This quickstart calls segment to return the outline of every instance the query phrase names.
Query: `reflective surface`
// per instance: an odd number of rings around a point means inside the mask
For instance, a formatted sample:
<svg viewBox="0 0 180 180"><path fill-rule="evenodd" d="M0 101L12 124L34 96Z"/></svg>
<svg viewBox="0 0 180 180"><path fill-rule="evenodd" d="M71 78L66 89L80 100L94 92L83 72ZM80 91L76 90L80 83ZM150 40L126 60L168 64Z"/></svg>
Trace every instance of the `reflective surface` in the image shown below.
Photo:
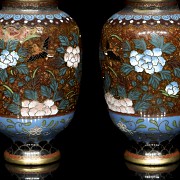
<svg viewBox="0 0 180 180"><path fill-rule="evenodd" d="M81 91L77 111L74 118L65 131L60 133L55 139L56 143L61 151L61 157L58 168L50 173L44 174L40 177L31 177L31 179L42 179L55 180L63 179L67 180L68 178L75 179L83 178L86 179L95 179L97 178L102 179L107 178L111 180L120 179L131 179L136 180L147 179L176 180L180 179L180 168L179 166L174 169L170 168L168 173L160 173L147 175L146 172L136 171L128 168L123 158L123 153L127 145L127 139L111 121L108 114L103 96L102 83L100 79L100 76L98 60L98 51L100 31L105 20L123 5L122 0L111 1L109 0L108 3L97 5L95 0L88 1L72 0L61 0L61 8L75 18L75 19L82 29L83 44L84 48L83 61L83 73ZM3 158L3 152L8 146L9 148L10 140L0 133L0 179L11 179L16 180L21 173L10 172L6 167L6 163ZM22 180L26 177L30 179L27 174L20 176ZM177 143L179 143L180 136L177 140ZM88 6L91 9L87 9Z"/></svg>

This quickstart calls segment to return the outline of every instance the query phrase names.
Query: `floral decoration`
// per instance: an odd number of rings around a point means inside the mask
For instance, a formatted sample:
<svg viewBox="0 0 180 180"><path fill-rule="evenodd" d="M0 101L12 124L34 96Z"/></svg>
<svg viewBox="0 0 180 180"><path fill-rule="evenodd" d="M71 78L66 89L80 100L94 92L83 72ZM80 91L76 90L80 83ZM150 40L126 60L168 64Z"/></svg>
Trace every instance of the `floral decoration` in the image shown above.
<svg viewBox="0 0 180 180"><path fill-rule="evenodd" d="M171 42L165 42L165 37L156 33L150 33L148 41L142 38L140 39L132 39L132 41L125 40L121 37L116 34L111 34L111 38L107 39L107 47L101 48L104 53L103 57L100 53L101 61L101 65L102 71L104 78L104 82L105 98L108 106L111 110L127 114L135 114L141 112L157 113L161 114L167 113L171 111L178 111L177 100L179 97L179 91L180 65L179 61L174 58L177 53L177 47Z"/></svg>

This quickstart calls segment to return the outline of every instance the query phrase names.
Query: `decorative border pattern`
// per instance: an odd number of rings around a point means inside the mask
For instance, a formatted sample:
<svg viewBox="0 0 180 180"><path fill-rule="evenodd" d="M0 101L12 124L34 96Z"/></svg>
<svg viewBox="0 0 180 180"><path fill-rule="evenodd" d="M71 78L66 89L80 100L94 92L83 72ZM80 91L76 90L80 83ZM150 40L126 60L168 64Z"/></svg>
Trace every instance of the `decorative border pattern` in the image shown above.
<svg viewBox="0 0 180 180"><path fill-rule="evenodd" d="M67 114L56 116L50 116L27 118L14 118L0 117L0 132L4 134L15 142L16 141L20 141L24 143L26 143L29 141L34 141L32 142L37 143L40 141L49 141L54 138L57 134L66 128L69 124L74 116L74 111L72 112Z"/></svg>
<svg viewBox="0 0 180 180"><path fill-rule="evenodd" d="M63 12L62 13L52 14L35 14L37 15L29 14L23 14L25 15L21 14L0 14L0 19L9 20L19 21L21 20L32 21L38 19L36 20L41 20L41 21L46 19L48 20L52 20L56 19L61 20L64 18L66 18L70 16L67 13Z"/></svg>
<svg viewBox="0 0 180 180"><path fill-rule="evenodd" d="M112 15L108 20L109 23L114 25L118 24L125 25L133 24L134 25L138 25L147 24L151 26L158 24L164 24L165 26L174 25L180 25L180 20L179 22L180 16L180 14L168 15L161 15L163 16L157 15L134 15L128 14L124 15L116 13L117 14Z"/></svg>
<svg viewBox="0 0 180 180"><path fill-rule="evenodd" d="M162 117L160 116L155 118L146 116L147 117L136 116L132 116L126 115L109 110L109 113L110 117L115 125L130 139L132 139L136 141L137 142L147 142L147 143L155 141L160 142L162 142L166 140L170 140L174 138L180 131L180 116L168 116Z"/></svg>
<svg viewBox="0 0 180 180"><path fill-rule="evenodd" d="M163 16L157 15L120 15L117 13L113 15L108 19L111 20L116 20L114 19L120 20L124 20L122 19L129 20L158 20L156 21L160 20L164 20L167 21L171 20L178 21L180 18L180 14L166 15L161 15Z"/></svg>

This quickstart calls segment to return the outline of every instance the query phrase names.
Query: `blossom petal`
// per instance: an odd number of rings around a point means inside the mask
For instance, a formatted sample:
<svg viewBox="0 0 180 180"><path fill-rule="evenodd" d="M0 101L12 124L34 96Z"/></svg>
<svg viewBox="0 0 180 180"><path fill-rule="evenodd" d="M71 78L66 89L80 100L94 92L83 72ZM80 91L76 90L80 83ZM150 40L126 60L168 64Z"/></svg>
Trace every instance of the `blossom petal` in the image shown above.
<svg viewBox="0 0 180 180"><path fill-rule="evenodd" d="M161 56L162 54L162 50L159 48L154 48L153 51L153 56Z"/></svg>

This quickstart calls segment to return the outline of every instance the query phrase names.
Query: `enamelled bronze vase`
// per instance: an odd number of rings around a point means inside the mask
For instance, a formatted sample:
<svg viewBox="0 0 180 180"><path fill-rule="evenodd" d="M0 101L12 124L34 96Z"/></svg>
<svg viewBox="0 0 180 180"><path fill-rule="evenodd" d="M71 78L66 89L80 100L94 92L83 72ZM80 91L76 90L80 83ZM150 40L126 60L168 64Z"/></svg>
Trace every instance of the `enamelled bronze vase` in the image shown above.
<svg viewBox="0 0 180 180"><path fill-rule="evenodd" d="M51 143L55 136L65 128L71 122L75 112L80 89L81 71L81 37L78 25L71 16L59 9L59 3L55 0L7 0L2 2L2 8L0 12L0 131L13 141L12 146L5 150L4 155L5 160L12 163L27 165L37 165L50 163L56 161L60 158L60 150L54 147Z"/></svg>
<svg viewBox="0 0 180 180"><path fill-rule="evenodd" d="M178 3L174 0L127 0L124 7L108 19L103 26L101 40L100 38L99 56L102 76L104 84L104 95L107 105L110 117L116 126L127 136L129 143L124 153L125 160L138 164L153 165L162 165L172 163L178 161L180 157L178 147L175 140L180 131L180 40L180 13Z"/></svg>

